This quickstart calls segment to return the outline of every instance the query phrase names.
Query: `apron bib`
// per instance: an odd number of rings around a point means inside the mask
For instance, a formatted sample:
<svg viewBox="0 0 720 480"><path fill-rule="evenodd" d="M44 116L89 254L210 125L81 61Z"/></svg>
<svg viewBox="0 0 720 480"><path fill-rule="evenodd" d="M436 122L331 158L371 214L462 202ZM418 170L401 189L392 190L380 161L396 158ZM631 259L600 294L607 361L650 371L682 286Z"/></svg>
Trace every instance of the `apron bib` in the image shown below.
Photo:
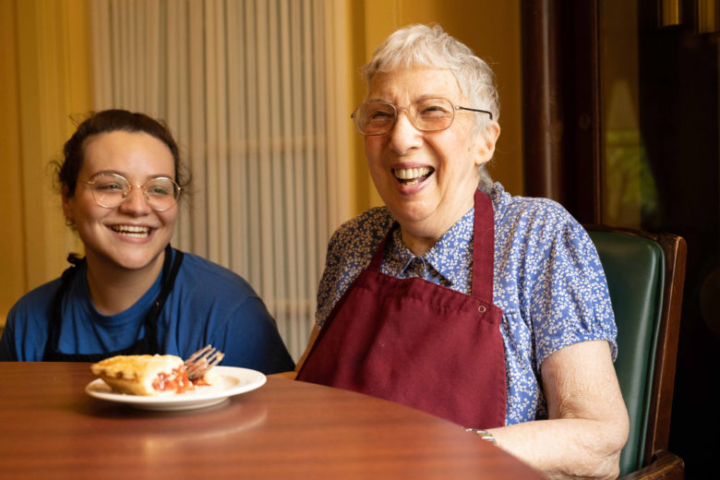
<svg viewBox="0 0 720 480"><path fill-rule="evenodd" d="M136 355L160 353L157 331L157 321L168 297L173 288L177 274L183 259L183 253L178 250L171 268L172 249L169 243L165 250L165 255L163 267L161 291L144 319L145 337L126 348L111 352L91 354L67 354L58 351L60 328L62 324L62 302L65 292L69 287L83 260L78 260L71 256L67 259L74 265L64 271L61 278L61 284L52 301L49 314L50 318L48 337L45 348L43 361L73 362L87 362L94 363L118 355Z"/></svg>
<svg viewBox="0 0 720 480"><path fill-rule="evenodd" d="M504 346L500 332L502 310L493 304L494 217L490 197L477 190L475 197L473 260L471 295L466 295L419 278L399 279L380 273L380 266L391 229L378 247L368 268L359 275L330 313L306 361L298 374L298 380L347 389L397 402L450 420L466 427L486 429L505 425L506 385Z"/></svg>

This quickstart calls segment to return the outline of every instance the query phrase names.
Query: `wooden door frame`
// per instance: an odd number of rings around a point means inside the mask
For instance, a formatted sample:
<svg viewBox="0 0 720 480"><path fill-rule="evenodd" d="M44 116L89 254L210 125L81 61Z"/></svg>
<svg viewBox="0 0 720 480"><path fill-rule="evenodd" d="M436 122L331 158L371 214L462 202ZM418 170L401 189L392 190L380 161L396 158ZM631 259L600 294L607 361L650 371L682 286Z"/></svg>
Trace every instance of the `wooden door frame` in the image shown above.
<svg viewBox="0 0 720 480"><path fill-rule="evenodd" d="M523 115L524 177L525 195L551 198L561 203L581 222L600 224L602 217L601 186L601 151L599 37L599 1L524 0L521 5L523 85L522 90L524 110Z"/></svg>

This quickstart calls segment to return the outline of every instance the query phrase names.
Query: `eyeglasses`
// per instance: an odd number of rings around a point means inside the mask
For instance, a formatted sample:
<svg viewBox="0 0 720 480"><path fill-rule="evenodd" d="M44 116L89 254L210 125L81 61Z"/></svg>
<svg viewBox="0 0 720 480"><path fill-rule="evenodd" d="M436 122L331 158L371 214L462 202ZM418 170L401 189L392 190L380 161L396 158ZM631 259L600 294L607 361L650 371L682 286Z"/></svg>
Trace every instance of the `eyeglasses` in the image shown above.
<svg viewBox="0 0 720 480"><path fill-rule="evenodd" d="M366 136L374 136L386 134L391 131L395 124L400 110L405 110L409 121L417 129L424 132L431 132L444 130L450 127L454 120L456 109L488 114L492 121L493 115L490 111L470 108L454 105L446 98L426 98L413 103L407 108L400 108L391 103L379 100L368 101L358 106L351 116L359 132Z"/></svg>
<svg viewBox="0 0 720 480"><path fill-rule="evenodd" d="M169 209L176 204L182 188L174 181L167 177L157 177L151 179L141 186L132 186L126 178L118 174L113 173L101 172L84 183L90 186L93 197L97 204L105 208L115 208L126 200L132 188L141 188L148 204L153 210L161 212Z"/></svg>

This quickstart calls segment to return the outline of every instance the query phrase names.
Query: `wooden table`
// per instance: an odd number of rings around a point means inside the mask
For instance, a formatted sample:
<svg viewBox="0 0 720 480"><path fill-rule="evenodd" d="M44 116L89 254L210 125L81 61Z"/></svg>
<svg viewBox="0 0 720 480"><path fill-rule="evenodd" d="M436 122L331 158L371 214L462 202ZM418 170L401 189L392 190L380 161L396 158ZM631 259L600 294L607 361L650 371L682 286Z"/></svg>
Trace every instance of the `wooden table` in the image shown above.
<svg viewBox="0 0 720 480"><path fill-rule="evenodd" d="M260 389L233 397L223 405L185 412L151 412L92 398L83 389L93 379L88 364L56 363L0 363L0 478L107 479L174 478L204 479L367 478L378 480L387 478L440 479L483 478L502 479L542 479L540 474L505 452L452 423L398 404L342 390L272 377Z"/></svg>

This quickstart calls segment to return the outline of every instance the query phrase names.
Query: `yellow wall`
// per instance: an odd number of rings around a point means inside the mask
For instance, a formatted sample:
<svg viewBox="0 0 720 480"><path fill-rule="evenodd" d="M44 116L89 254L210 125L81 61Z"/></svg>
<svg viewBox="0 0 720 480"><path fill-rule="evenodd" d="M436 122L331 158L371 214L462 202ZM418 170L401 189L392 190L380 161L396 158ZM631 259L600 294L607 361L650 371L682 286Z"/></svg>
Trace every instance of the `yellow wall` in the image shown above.
<svg viewBox="0 0 720 480"><path fill-rule="evenodd" d="M0 241L0 325L4 323L9 308L23 293L59 275L66 266L65 258L69 251L79 251L80 245L64 223L61 213L59 196L55 193L49 161L60 158L62 145L74 129L70 116L86 114L91 108L89 41L89 25L85 0L0 0L0 143L3 158L0 162L0 176L5 182L0 191L0 221L4 228Z"/></svg>
<svg viewBox="0 0 720 480"><path fill-rule="evenodd" d="M360 69L370 58L375 48L391 33L399 27L412 23L438 23L447 32L467 45L479 56L488 62L496 73L501 101L501 136L490 172L494 179L502 182L508 191L516 195L523 194L522 166L520 11L519 0L497 2L490 0L368 0L358 1L348 0L350 55L351 88L355 106L362 101L366 90L359 73ZM355 154L355 162L352 172L356 180L354 202L350 207L355 215L371 206L380 205L381 201L369 177L359 136L354 132L352 150Z"/></svg>

